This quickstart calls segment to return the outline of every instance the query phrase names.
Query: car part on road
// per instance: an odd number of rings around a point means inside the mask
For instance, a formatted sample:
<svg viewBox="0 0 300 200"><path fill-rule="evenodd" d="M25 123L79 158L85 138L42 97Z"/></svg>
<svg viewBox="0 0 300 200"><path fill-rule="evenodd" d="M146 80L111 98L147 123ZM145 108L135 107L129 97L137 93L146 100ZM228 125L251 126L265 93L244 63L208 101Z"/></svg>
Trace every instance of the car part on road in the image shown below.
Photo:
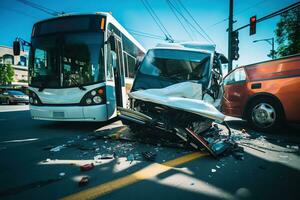
<svg viewBox="0 0 300 200"><path fill-rule="evenodd" d="M150 161L154 161L156 157L156 154L151 152L142 152L142 155L145 160Z"/></svg>
<svg viewBox="0 0 300 200"><path fill-rule="evenodd" d="M85 176L86 177L82 177L80 181L78 182L78 186L81 187L87 185L89 182L89 177Z"/></svg>
<svg viewBox="0 0 300 200"><path fill-rule="evenodd" d="M88 164L87 164L80 166L80 170L83 171L89 171L94 168L94 164L92 163Z"/></svg>
<svg viewBox="0 0 300 200"><path fill-rule="evenodd" d="M229 142L231 131L226 122L222 122L228 130L229 135L228 133L227 137L219 134L220 130L216 127L212 125L213 120L193 113L189 113L181 110L177 110L167 106L164 106L147 102L141 102L145 104L143 108L144 113L132 110L121 108L119 107L120 117L124 124L126 124L132 127L132 125L138 129L135 130L144 130L145 128L138 127L137 125L145 127L158 129L169 132L173 133L188 144L194 148L201 151L204 147L212 156L217 157L223 153L233 144Z"/></svg>

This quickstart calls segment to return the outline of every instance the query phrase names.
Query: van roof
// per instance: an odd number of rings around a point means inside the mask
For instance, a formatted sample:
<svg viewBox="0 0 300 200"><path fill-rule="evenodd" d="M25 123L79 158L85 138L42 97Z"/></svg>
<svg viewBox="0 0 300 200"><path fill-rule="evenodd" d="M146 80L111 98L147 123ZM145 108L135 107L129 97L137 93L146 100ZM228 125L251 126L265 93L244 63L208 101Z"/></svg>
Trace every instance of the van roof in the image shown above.
<svg viewBox="0 0 300 200"><path fill-rule="evenodd" d="M160 43L158 44L153 48L150 49L165 49L176 50L193 51L205 52L210 53L214 53L216 48L216 46L215 45L203 44L195 42L184 42L180 43Z"/></svg>

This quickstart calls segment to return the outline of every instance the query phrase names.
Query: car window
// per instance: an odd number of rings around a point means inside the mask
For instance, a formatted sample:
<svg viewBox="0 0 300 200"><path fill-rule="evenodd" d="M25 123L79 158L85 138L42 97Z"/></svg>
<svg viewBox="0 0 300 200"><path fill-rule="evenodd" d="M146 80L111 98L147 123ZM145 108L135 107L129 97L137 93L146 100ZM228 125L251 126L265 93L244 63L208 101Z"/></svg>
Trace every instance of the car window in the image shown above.
<svg viewBox="0 0 300 200"><path fill-rule="evenodd" d="M8 94L15 95L26 95L22 92L18 91L8 91Z"/></svg>
<svg viewBox="0 0 300 200"><path fill-rule="evenodd" d="M244 68L241 68L237 69L227 76L224 80L224 84L226 85L231 84L238 83L242 82L246 80L246 74Z"/></svg>

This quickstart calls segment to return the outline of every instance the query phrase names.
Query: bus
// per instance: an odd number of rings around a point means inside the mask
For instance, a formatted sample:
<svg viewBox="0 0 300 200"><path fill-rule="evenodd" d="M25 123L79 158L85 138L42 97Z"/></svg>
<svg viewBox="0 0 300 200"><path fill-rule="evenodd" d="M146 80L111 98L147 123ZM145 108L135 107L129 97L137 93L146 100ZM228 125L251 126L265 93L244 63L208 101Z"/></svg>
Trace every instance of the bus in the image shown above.
<svg viewBox="0 0 300 200"><path fill-rule="evenodd" d="M30 46L29 55L29 65L28 69L29 77L29 92L30 110L32 118L40 120L67 121L106 121L117 116L117 107L127 107L127 93L131 88L135 74L136 63L144 56L145 50L139 42L130 34L125 29L110 13L100 12L92 14L65 15L37 22L33 27L31 37L31 42L26 42L18 37L14 43L14 54L18 54L22 44Z"/></svg>

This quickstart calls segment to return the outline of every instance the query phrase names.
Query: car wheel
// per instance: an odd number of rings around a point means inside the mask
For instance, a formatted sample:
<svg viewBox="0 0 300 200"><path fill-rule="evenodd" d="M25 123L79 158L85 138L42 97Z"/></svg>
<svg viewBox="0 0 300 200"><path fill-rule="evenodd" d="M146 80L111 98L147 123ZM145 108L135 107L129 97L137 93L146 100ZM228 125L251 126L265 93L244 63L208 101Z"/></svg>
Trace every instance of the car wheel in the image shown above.
<svg viewBox="0 0 300 200"><path fill-rule="evenodd" d="M255 130L268 132L273 131L281 127L283 123L284 119L283 109L282 109L280 104L275 101L274 99L268 98L259 98L254 100L253 100L249 107L247 114L247 120L251 127L255 129Z"/></svg>
<svg viewBox="0 0 300 200"><path fill-rule="evenodd" d="M11 103L9 99L7 99L6 102L7 105L10 105Z"/></svg>

